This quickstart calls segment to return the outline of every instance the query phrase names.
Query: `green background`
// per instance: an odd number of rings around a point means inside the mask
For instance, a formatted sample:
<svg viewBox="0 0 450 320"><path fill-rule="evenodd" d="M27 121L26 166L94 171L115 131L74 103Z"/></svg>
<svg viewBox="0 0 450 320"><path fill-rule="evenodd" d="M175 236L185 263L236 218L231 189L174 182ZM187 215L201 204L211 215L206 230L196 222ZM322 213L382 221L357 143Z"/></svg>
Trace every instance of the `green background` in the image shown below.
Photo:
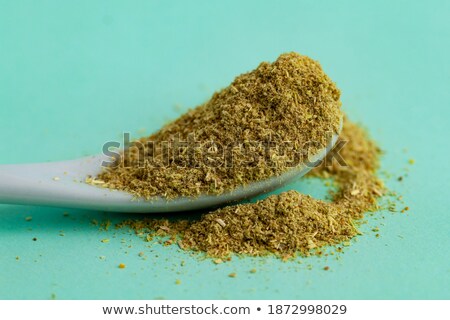
<svg viewBox="0 0 450 320"><path fill-rule="evenodd" d="M219 265L181 251L176 247L151 246L126 230L101 231L91 220L118 222L132 215L10 205L0 205L0 298L11 299L207 299L435 299L450 298L449 230L449 162L448 157L450 82L450 1L227 1L0 1L0 131L3 143L0 159L1 164L64 160L100 153L103 142L119 139L122 132L130 132L136 137L154 131L181 112L206 100L216 90L227 85L236 75L254 68L262 61L273 61L281 52L296 51L316 58L342 91L343 106L350 118L363 124L384 150L382 169L387 185L404 197L405 204L412 208L406 214L379 212L362 227L364 233L338 256L305 258L287 262L271 258L235 258L230 262ZM288 187L318 196L327 193L322 182L301 180ZM380 239L370 230L379 226ZM228 278L229 272L237 272L237 278ZM126 263L126 269L118 269L118 263ZM146 260L137 255L144 251ZM248 271L257 268L255 275Z"/></svg>

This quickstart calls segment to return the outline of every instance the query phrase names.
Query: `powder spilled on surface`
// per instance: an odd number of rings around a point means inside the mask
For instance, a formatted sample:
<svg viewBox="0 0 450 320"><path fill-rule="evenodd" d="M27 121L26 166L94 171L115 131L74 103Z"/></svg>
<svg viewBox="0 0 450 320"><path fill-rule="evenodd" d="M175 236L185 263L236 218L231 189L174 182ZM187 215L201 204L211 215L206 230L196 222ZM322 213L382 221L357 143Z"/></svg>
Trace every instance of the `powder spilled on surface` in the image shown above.
<svg viewBox="0 0 450 320"><path fill-rule="evenodd" d="M176 243L183 249L203 252L212 257L226 257L232 253L256 256L271 254L285 258L293 257L298 254L307 255L314 249L347 241L359 233L354 223L363 217L365 212L379 209L377 201L385 191L383 184L376 175L379 164L380 149L359 126L345 119L343 129L336 147L337 149L343 141L348 141L339 153L347 165L339 164L331 155L308 175L321 178L332 178L336 184L337 190L333 192L331 202L316 199L293 190L269 197L252 204L233 205L216 210L204 215L198 221L157 219L129 220L120 223L118 227L129 227L139 234L147 234L147 238L158 236L170 236L169 244Z"/></svg>
<svg viewBox="0 0 450 320"><path fill-rule="evenodd" d="M95 178L96 182L107 188L124 190L136 196L149 199L156 196L161 196L169 199L180 196L197 196L201 194L219 194L247 184L281 174L307 160L307 155L304 151L314 154L327 145L332 134L339 132L341 113L340 91L322 69L319 63L305 56L294 53L283 54L273 63L263 62L255 70L238 76L229 86L214 94L209 101L188 112L149 137L140 139L129 151L122 154L119 161ZM272 144L277 148L266 148Z"/></svg>

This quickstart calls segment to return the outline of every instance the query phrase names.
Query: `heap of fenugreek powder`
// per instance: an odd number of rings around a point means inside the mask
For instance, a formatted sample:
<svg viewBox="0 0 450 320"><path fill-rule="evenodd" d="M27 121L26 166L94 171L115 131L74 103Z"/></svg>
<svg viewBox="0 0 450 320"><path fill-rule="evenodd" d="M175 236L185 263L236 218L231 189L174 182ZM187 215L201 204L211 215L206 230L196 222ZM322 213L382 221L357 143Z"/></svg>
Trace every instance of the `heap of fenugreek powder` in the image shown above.
<svg viewBox="0 0 450 320"><path fill-rule="evenodd" d="M305 56L294 53L283 54L273 63L263 62L255 70L238 76L229 86L214 94L209 101L188 112L149 137L140 139L135 145L122 155L115 165L107 169L96 178L105 187L127 191L136 196L148 198L159 196L170 198L181 196L196 196L200 194L218 194L252 182L276 176L305 161L308 154L315 154L320 149L326 147L331 135L339 131L341 115L340 106L340 92L335 85L323 71L319 63ZM266 148L269 144L275 148Z"/></svg>
<svg viewBox="0 0 450 320"><path fill-rule="evenodd" d="M364 212L378 210L377 200L385 191L382 183L376 175L376 171L379 165L380 149L366 134L360 127L345 119L343 129L336 147L340 149L341 163L336 161L336 156L329 155L322 164L311 172L311 176L334 179L336 186L330 202L314 199L309 196L301 194L296 191L290 191L271 196L256 203L230 206L216 210L204 215L197 221L157 219L129 220L123 222L117 227L130 227L150 241L154 236L169 236L168 244L176 243L183 249L204 252L211 257L225 257L232 253L251 255L255 256L273 254L285 258L293 257L297 254L308 255L312 250L325 245L331 245L346 241L358 234L355 222L363 217Z"/></svg>

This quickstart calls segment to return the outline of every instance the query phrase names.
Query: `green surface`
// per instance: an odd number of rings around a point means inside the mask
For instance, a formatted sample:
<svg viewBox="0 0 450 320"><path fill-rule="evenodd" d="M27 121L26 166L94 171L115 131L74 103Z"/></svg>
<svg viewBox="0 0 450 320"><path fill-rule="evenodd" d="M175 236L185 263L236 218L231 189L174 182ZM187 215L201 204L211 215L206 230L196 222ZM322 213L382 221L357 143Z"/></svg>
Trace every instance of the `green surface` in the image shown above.
<svg viewBox="0 0 450 320"><path fill-rule="evenodd" d="M124 230L101 231L91 220L117 222L131 215L7 205L0 205L0 298L25 299L110 299L195 298L264 299L348 299L371 298L375 299L450 298L449 231L449 162L448 157L450 82L450 3L446 1L375 1L294 1L290 2L196 1L191 2L123 1L79 1L71 3L56 1L0 1L0 130L4 142L0 163L21 163L70 159L100 152L103 142L120 137L121 132L150 133L186 109L205 101L214 91L228 84L236 75L256 67L261 60L273 60L284 51L297 51L317 59L342 90L344 108L351 119L362 122L385 150L382 169L393 174L386 184L401 195L411 209L407 214L379 212L362 229L367 232L345 250L338 261L335 257L299 259L285 263L273 258L235 258L229 263L217 265L182 252L176 247L152 246ZM289 187L318 196L326 192L320 182L302 180ZM375 226L380 228L380 239L369 230ZM231 271L238 274L233 280L227 276ZM126 269L117 269L118 263L126 263ZM401 183L395 179L400 175L406 176ZM146 260L137 255L140 251L145 252ZM414 165L407 164L410 158L416 159ZM248 271L257 268L255 275Z"/></svg>

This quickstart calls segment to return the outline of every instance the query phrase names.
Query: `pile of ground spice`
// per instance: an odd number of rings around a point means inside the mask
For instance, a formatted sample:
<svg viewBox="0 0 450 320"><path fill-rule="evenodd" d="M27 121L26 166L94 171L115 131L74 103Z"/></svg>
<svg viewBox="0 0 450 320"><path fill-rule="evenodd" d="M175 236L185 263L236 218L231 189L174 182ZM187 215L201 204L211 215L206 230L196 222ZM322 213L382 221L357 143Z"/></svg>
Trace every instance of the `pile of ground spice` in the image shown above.
<svg viewBox="0 0 450 320"><path fill-rule="evenodd" d="M225 257L232 253L258 256L272 253L285 259L299 254L308 255L314 249L347 241L359 233L354 223L363 217L365 212L379 209L377 201L385 191L382 181L375 175L379 165L380 149L359 126L345 119L343 128L336 148L340 148L342 144L346 143L339 153L345 163L338 163L331 153L323 163L312 171L309 176L333 179L336 185L330 202L311 198L296 191L290 191L268 197L255 203L228 206L206 214L196 221L159 219L127 220L116 226L130 228L139 234L145 234L149 240L156 236L170 236L166 244L176 243L183 249L203 252L212 257Z"/></svg>
<svg viewBox="0 0 450 320"><path fill-rule="evenodd" d="M292 160L296 166L305 161L308 154L315 154L329 143L331 134L339 132L341 115L340 91L323 71L319 63L305 56L294 53L283 54L273 63L263 62L255 70L238 76L229 86L214 94L209 101L186 113L154 134L136 141L134 146L123 153L118 161L98 176L95 181L105 187L127 191L136 196L148 198L161 196L169 199L180 196L196 196L200 194L219 194L247 184L256 181L279 175L293 167ZM267 148L268 145L276 148Z"/></svg>

